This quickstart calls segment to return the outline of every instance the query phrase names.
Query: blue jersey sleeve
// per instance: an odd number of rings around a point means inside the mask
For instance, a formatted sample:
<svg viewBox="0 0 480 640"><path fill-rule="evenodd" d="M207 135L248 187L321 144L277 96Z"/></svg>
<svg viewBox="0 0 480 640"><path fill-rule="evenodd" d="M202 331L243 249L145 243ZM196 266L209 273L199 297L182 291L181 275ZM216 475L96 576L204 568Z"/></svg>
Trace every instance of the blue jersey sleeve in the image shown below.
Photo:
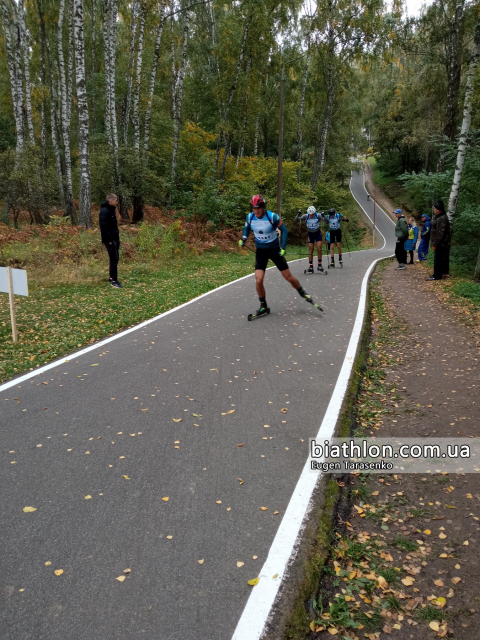
<svg viewBox="0 0 480 640"><path fill-rule="evenodd" d="M281 249L285 250L287 244L288 232L288 231L284 223L282 222L278 228L280 230L281 234ZM280 220L278 216L276 217Z"/></svg>
<svg viewBox="0 0 480 640"><path fill-rule="evenodd" d="M245 224L242 236L245 240L247 238L251 231L251 227L249 221L250 215L251 214L247 215Z"/></svg>

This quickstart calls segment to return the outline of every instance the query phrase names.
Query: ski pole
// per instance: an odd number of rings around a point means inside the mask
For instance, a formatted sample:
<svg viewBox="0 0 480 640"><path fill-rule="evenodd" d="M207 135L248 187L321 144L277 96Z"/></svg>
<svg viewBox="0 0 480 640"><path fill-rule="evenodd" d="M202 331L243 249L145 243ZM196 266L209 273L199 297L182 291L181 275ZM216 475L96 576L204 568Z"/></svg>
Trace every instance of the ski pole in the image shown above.
<svg viewBox="0 0 480 640"><path fill-rule="evenodd" d="M352 259L351 257L351 253L350 251L348 242L347 237L347 233L345 233L345 241L347 246L348 254L349 252L350 259Z"/></svg>

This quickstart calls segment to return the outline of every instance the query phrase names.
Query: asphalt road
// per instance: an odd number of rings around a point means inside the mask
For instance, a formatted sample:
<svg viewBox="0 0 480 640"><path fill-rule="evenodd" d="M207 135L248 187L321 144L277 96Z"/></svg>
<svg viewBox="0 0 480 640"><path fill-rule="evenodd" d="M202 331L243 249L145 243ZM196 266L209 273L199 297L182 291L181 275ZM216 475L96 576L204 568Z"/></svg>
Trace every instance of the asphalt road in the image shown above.
<svg viewBox="0 0 480 640"><path fill-rule="evenodd" d="M136 638L171 640L224 640L231 637L251 590L246 582L259 573L308 454L308 439L316 434L344 358L356 311L362 278L373 260L392 253L393 224L377 208L376 225L389 241L382 249L344 255L344 268L331 269L328 276L303 275L307 260L292 262L291 270L325 310L322 314L303 301L274 268L266 273L266 286L271 315L249 323L245 317L258 306L253 276L237 281L110 343L0 393L2 516L2 613L0 633L3 640L129 640ZM370 214L361 175L354 174L351 187L355 197ZM36 511L24 513L24 507L34 507Z"/></svg>

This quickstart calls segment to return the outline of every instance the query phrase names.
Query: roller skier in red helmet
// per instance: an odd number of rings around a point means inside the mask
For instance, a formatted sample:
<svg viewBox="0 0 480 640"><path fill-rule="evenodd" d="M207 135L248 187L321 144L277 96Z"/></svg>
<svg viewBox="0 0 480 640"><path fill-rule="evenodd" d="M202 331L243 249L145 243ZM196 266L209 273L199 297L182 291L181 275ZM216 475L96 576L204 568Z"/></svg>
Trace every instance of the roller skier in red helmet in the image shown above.
<svg viewBox="0 0 480 640"><path fill-rule="evenodd" d="M291 273L285 258L285 249L287 242L288 232L285 225L278 215L267 210L265 200L261 194L255 194L251 199L252 212L247 215L242 237L238 245L242 247L245 243L250 232L254 232L256 249L255 274L256 288L260 303L260 307L255 314L250 314L248 320L270 313L266 300L266 294L264 284L265 271L269 260L273 262L282 275L298 292L300 296L310 303L319 308L313 301L311 296L304 291L299 281ZM282 234L280 242L277 230Z"/></svg>

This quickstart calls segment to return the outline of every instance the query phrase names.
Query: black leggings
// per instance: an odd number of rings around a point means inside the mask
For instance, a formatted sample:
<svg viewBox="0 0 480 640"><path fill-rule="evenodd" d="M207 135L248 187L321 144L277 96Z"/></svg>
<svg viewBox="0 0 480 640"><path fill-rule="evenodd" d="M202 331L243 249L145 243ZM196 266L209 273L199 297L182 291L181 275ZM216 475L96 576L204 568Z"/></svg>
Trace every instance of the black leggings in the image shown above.
<svg viewBox="0 0 480 640"><path fill-rule="evenodd" d="M409 250L408 252L410 256L410 263L413 264L414 262L414 252L413 250Z"/></svg>
<svg viewBox="0 0 480 640"><path fill-rule="evenodd" d="M119 260L119 251L120 241L113 241L105 244L109 257L110 262L109 269L109 275L111 280L115 282L117 281L117 267Z"/></svg>

